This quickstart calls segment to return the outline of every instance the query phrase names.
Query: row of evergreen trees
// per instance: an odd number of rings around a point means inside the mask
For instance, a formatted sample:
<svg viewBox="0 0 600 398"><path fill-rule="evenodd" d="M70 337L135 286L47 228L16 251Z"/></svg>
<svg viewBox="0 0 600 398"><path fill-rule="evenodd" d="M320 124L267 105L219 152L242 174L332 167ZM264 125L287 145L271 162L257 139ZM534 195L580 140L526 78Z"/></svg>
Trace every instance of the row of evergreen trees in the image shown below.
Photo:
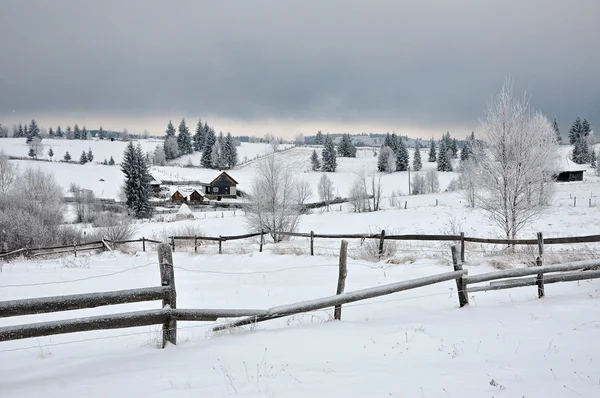
<svg viewBox="0 0 600 398"><path fill-rule="evenodd" d="M595 167L596 155L591 144L592 133L592 129L590 124L585 117L582 122L581 117L577 117L569 131L569 142L573 146L572 161L578 164L590 164ZM555 126L555 130L559 129L557 123Z"/></svg>
<svg viewBox="0 0 600 398"><path fill-rule="evenodd" d="M311 166L313 171L335 172L337 167L337 157L336 150L335 146L331 138L328 133L323 140L323 148L321 153L322 157L322 161L320 160L316 150L313 150L310 161L311 161ZM354 158L356 155L356 150L354 147Z"/></svg>
<svg viewBox="0 0 600 398"><path fill-rule="evenodd" d="M14 138L26 137L26 143L28 144L32 142L35 137L41 141L42 138L40 134L40 129L36 121L32 119L30 124L28 125L19 124L15 131L13 133Z"/></svg>
<svg viewBox="0 0 600 398"><path fill-rule="evenodd" d="M192 136L183 117L176 131L172 121L169 121L166 131L166 137L163 147L165 159L170 160L195 152L202 152L201 162L201 166L208 168L221 169L219 170L232 168L237 164L238 158L236 145L230 133L224 135L221 131L217 137L214 129L206 123L199 120L196 126L195 134Z"/></svg>

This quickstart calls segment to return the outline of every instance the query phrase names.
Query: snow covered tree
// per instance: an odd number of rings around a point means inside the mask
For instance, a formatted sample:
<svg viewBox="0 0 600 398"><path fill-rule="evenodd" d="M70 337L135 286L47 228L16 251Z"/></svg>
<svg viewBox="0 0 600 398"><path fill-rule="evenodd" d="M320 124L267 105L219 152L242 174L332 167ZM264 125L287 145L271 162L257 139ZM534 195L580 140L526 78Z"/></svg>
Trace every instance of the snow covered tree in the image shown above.
<svg viewBox="0 0 600 398"><path fill-rule="evenodd" d="M315 144L320 145L322 145L324 142L324 138L323 133L319 130L316 135L315 140Z"/></svg>
<svg viewBox="0 0 600 398"><path fill-rule="evenodd" d="M195 133L193 137L193 143L195 152L196 151L202 151L204 143L205 132L204 127L201 120L199 120L196 127Z"/></svg>
<svg viewBox="0 0 600 398"><path fill-rule="evenodd" d="M84 164L88 162L87 155L85 151L82 151L79 162L80 164Z"/></svg>
<svg viewBox="0 0 600 398"><path fill-rule="evenodd" d="M407 171L409 164L409 154L403 140L400 138L397 143L396 166L396 171Z"/></svg>
<svg viewBox="0 0 600 398"><path fill-rule="evenodd" d="M108 162L109 165L114 165L115 163L113 156L111 155Z"/></svg>
<svg viewBox="0 0 600 398"><path fill-rule="evenodd" d="M387 146L383 146L380 150L378 156L378 160L377 165L378 171L382 172L386 172L390 173L394 171L395 167L395 157L393 152L391 148Z"/></svg>
<svg viewBox="0 0 600 398"><path fill-rule="evenodd" d="M571 145L573 145L584 135L584 131L582 123L581 118L578 116L575 121L571 127L569 131L569 141Z"/></svg>
<svg viewBox="0 0 600 398"><path fill-rule="evenodd" d="M438 193L440 190L440 185L438 176L438 172L434 169L428 169L425 175L425 193Z"/></svg>
<svg viewBox="0 0 600 398"><path fill-rule="evenodd" d="M38 157L43 155L44 147L45 146L41 143L41 139L36 136L34 136L28 144L29 148L29 152L28 155L37 161Z"/></svg>
<svg viewBox="0 0 600 398"><path fill-rule="evenodd" d="M87 154L87 160L88 162L92 162L94 158L93 152L92 152L91 148L89 148Z"/></svg>
<svg viewBox="0 0 600 398"><path fill-rule="evenodd" d="M223 170L223 169L227 168L226 156L224 152L224 142L225 140L222 132L220 132L219 136L216 141L211 150L211 167L215 169Z"/></svg>
<svg viewBox="0 0 600 398"><path fill-rule="evenodd" d="M447 147L447 140L443 138L440 142L438 150L437 169L438 171L442 171L444 172L448 171L452 171L451 153L451 149Z"/></svg>
<svg viewBox="0 0 600 398"><path fill-rule="evenodd" d="M335 172L336 168L337 168L336 153L335 147L331 138L328 133L325 138L324 145L322 153L322 171L327 172Z"/></svg>
<svg viewBox="0 0 600 398"><path fill-rule="evenodd" d="M170 120L167 127L166 131L165 131L167 138L176 136L176 130L171 120Z"/></svg>
<svg viewBox="0 0 600 398"><path fill-rule="evenodd" d="M168 136L165 141L163 145L166 160L172 160L177 158L180 156L179 149L177 141L177 138L173 136Z"/></svg>
<svg viewBox="0 0 600 398"><path fill-rule="evenodd" d="M121 170L124 174L125 178L125 183L124 188L127 206L137 218L149 217L151 214L151 208L149 203L150 191L150 184L151 178L148 163L139 143L136 148L131 141L125 150L123 160L121 164Z"/></svg>
<svg viewBox="0 0 600 398"><path fill-rule="evenodd" d="M212 168L212 149L216 141L215 131L211 128L209 128L205 135L204 148L203 146L201 161L201 166L207 168Z"/></svg>
<svg viewBox="0 0 600 398"><path fill-rule="evenodd" d="M270 234L274 242L278 242L284 239L284 236L279 235L274 232L294 232L298 225L301 210L297 202L297 184L289 168L274 156L269 156L259 162L255 175L248 192L248 202L244 209L250 231L264 231Z"/></svg>
<svg viewBox="0 0 600 398"><path fill-rule="evenodd" d="M158 144L155 148L153 155L153 160L154 164L160 166L164 166L166 163L166 155L164 149L164 147Z"/></svg>
<svg viewBox="0 0 600 398"><path fill-rule="evenodd" d="M101 125L99 129L97 135L100 140L104 140L106 137L106 133Z"/></svg>
<svg viewBox="0 0 600 398"><path fill-rule="evenodd" d="M318 188L318 193L320 201L324 202L329 211L329 206L331 202L334 198L334 186L331 180L326 174L322 174L322 175L319 181Z"/></svg>
<svg viewBox="0 0 600 398"><path fill-rule="evenodd" d="M597 164L597 155L594 149L592 148L590 148L590 166L594 168L596 168Z"/></svg>
<svg viewBox="0 0 600 398"><path fill-rule="evenodd" d="M558 144L561 144L562 142L562 138L560 133L560 129L557 120L556 116L553 121L552 126L556 136L556 140Z"/></svg>
<svg viewBox="0 0 600 398"><path fill-rule="evenodd" d="M232 169L237 164L238 158L237 149L234 142L233 138L230 132L228 132L225 139L223 150L224 151L226 168Z"/></svg>
<svg viewBox="0 0 600 398"><path fill-rule="evenodd" d="M351 138L349 134L343 134L340 143L338 144L338 148L337 152L339 156L344 157L356 157L356 149L354 145L351 140Z"/></svg>
<svg viewBox="0 0 600 398"><path fill-rule="evenodd" d="M184 118L182 118L178 128L179 134L177 138L178 147L180 155L184 155L193 153L193 148L191 136L189 130L187 126Z"/></svg>
<svg viewBox="0 0 600 398"><path fill-rule="evenodd" d="M431 140L429 153L428 158L428 162L436 162L437 158L436 150L435 145L433 138Z"/></svg>
<svg viewBox="0 0 600 398"><path fill-rule="evenodd" d="M456 138L453 138L450 144L451 154L452 159L457 159L458 157L458 146Z"/></svg>
<svg viewBox="0 0 600 398"><path fill-rule="evenodd" d="M590 154L591 154L589 145L587 141L584 137L580 137L575 141L572 153L572 159L574 163L581 164L585 164L591 161Z"/></svg>
<svg viewBox="0 0 600 398"><path fill-rule="evenodd" d="M72 158L71 157L70 153L67 150L63 158L65 162L70 162Z"/></svg>
<svg viewBox="0 0 600 398"><path fill-rule="evenodd" d="M31 147L29 147L28 154L29 158L30 156L33 161L35 158L35 150Z"/></svg>
<svg viewBox="0 0 600 398"><path fill-rule="evenodd" d="M82 140L87 140L88 138L88 131L84 124L81 131L80 138Z"/></svg>
<svg viewBox="0 0 600 398"><path fill-rule="evenodd" d="M73 131L70 125L68 125L65 130L64 137L69 140L73 139L74 135L73 136Z"/></svg>
<svg viewBox="0 0 600 398"><path fill-rule="evenodd" d="M311 156L311 167L312 171L316 171L320 170L321 166L321 164L317 153L315 148L312 153Z"/></svg>
<svg viewBox="0 0 600 398"><path fill-rule="evenodd" d="M11 190L15 183L18 177L17 172L17 168L14 164L10 162L8 156L3 152L5 151L0 150L0 198L6 197Z"/></svg>
<svg viewBox="0 0 600 398"><path fill-rule="evenodd" d="M75 124L73 128L73 139L78 140L81 138L81 131L78 125L79 124Z"/></svg>
<svg viewBox="0 0 600 398"><path fill-rule="evenodd" d="M584 119L581 124L581 128L582 134L585 138L589 137L592 130L591 126L587 118L584 118Z"/></svg>
<svg viewBox="0 0 600 398"><path fill-rule="evenodd" d="M469 135L465 141L465 142L461 151L460 161L465 161L469 159L471 157L473 149L472 149L475 143L475 136L473 131L470 136Z"/></svg>
<svg viewBox="0 0 600 398"><path fill-rule="evenodd" d="M420 171L422 168L422 163L419 143L417 142L416 144L414 157L413 158L413 170L416 171Z"/></svg>
<svg viewBox="0 0 600 398"><path fill-rule="evenodd" d="M49 127L48 134L50 138L54 138L55 137L55 133L52 127Z"/></svg>
<svg viewBox="0 0 600 398"><path fill-rule="evenodd" d="M17 134L14 135L15 138L20 138L25 136L23 126L24 125L20 124L18 125Z"/></svg>
<svg viewBox="0 0 600 398"><path fill-rule="evenodd" d="M58 125L56 130L55 134L57 138L63 138L63 134L64 135L62 130L60 126L61 125Z"/></svg>
<svg viewBox="0 0 600 398"><path fill-rule="evenodd" d="M551 192L551 181L556 169L556 160L557 152L556 135L550 123L545 116L533 110L527 98L517 99L512 94L512 80L507 80L497 96L488 106L481 127L482 136L473 149L473 159L479 192L477 201L479 206L488 213L492 221L502 228L507 239L515 239L519 231L540 213Z"/></svg>
<svg viewBox="0 0 600 398"><path fill-rule="evenodd" d="M54 155L54 152L52 148L50 147L48 151L48 155L50 159L51 161Z"/></svg>
<svg viewBox="0 0 600 398"><path fill-rule="evenodd" d="M39 127L34 119L32 119L28 129L24 133L26 137L26 143L29 144L34 138L38 138L41 142L40 130Z"/></svg>

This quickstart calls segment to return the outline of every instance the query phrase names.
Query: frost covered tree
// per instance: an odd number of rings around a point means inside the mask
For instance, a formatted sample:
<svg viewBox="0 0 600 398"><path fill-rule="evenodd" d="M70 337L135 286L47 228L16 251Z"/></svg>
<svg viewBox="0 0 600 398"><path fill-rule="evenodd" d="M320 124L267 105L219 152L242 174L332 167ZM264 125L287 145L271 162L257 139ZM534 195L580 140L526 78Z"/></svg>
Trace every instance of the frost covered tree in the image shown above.
<svg viewBox="0 0 600 398"><path fill-rule="evenodd" d="M48 155L50 159L51 161L54 155L54 152L52 148L50 147L48 151Z"/></svg>
<svg viewBox="0 0 600 398"><path fill-rule="evenodd" d="M432 138L430 143L430 147L428 157L428 162L436 162L437 158L436 150L435 145L433 138Z"/></svg>
<svg viewBox="0 0 600 398"><path fill-rule="evenodd" d="M451 155L452 159L457 159L458 157L458 144L456 138L453 138L450 143Z"/></svg>
<svg viewBox="0 0 600 398"><path fill-rule="evenodd" d="M409 154L403 140L399 139L397 142L396 165L396 171L407 171L409 164Z"/></svg>
<svg viewBox="0 0 600 398"><path fill-rule="evenodd" d="M16 180L17 176L17 168L9 160L8 156L0 149L0 197L7 195L10 190L13 186Z"/></svg>
<svg viewBox="0 0 600 398"><path fill-rule="evenodd" d="M438 171L449 172L453 170L452 166L451 157L451 150L448 146L448 140L444 138L440 142L438 150L437 169Z"/></svg>
<svg viewBox="0 0 600 398"><path fill-rule="evenodd" d="M92 152L91 148L89 148L87 154L87 160L88 162L92 162L94 158L93 152Z"/></svg>
<svg viewBox="0 0 600 398"><path fill-rule="evenodd" d="M88 162L87 153L85 151L81 151L83 152L81 153L79 163L83 165L84 164Z"/></svg>
<svg viewBox="0 0 600 398"><path fill-rule="evenodd" d="M227 168L227 162L226 155L224 152L224 142L225 140L222 132L220 132L219 136L211 149L211 167L215 169L223 170L223 169Z"/></svg>
<svg viewBox="0 0 600 398"><path fill-rule="evenodd" d="M466 201L468 206L474 208L477 203L478 190L477 186L478 180L476 174L478 170L472 158L468 158L460 162L458 170L458 187L462 190L462 194Z"/></svg>
<svg viewBox="0 0 600 398"><path fill-rule="evenodd" d="M332 181L326 174L322 174L322 175L319 181L318 188L318 193L320 201L325 203L328 211L331 202L334 198L334 186Z"/></svg>
<svg viewBox="0 0 600 398"><path fill-rule="evenodd" d="M170 137L175 137L176 135L176 130L171 120L170 120L167 127L166 131L165 131L167 138Z"/></svg>
<svg viewBox="0 0 600 398"><path fill-rule="evenodd" d="M113 156L111 155L108 162L109 165L115 165L115 162Z"/></svg>
<svg viewBox="0 0 600 398"><path fill-rule="evenodd" d="M58 125L56 130L55 135L58 138L63 138L64 135L62 130L60 126L61 125Z"/></svg>
<svg viewBox="0 0 600 398"><path fill-rule="evenodd" d="M425 192L428 193L438 193L440 190L440 185L438 176L438 172L434 169L428 169L425 175Z"/></svg>
<svg viewBox="0 0 600 398"><path fill-rule="evenodd" d="M223 149L225 158L225 162L226 168L232 169L238 162L238 158L237 149L232 136L230 132L228 132L225 138Z"/></svg>
<svg viewBox="0 0 600 398"><path fill-rule="evenodd" d="M67 150L63 158L65 162L70 162L72 158L69 152Z"/></svg>
<svg viewBox="0 0 600 398"><path fill-rule="evenodd" d="M557 120L556 116L553 121L552 126L556 136L556 140L558 144L561 144L562 142L562 138L560 133L560 129Z"/></svg>
<svg viewBox="0 0 600 398"><path fill-rule="evenodd" d="M300 207L297 202L296 181L288 168L274 156L269 156L258 163L254 179L251 184L248 193L248 201L245 207L246 220L251 231L258 231L262 230L269 232L274 242L279 242L285 237L274 232L294 232L297 228L300 216Z"/></svg>
<svg viewBox="0 0 600 398"><path fill-rule="evenodd" d="M193 143L195 152L196 151L202 151L203 149L205 134L204 125L203 125L201 120L199 120L196 127L195 133L193 137Z"/></svg>
<svg viewBox="0 0 600 398"><path fill-rule="evenodd" d="M356 148L352 142L349 134L343 134L340 143L339 142L338 147L337 154L341 157L356 157Z"/></svg>
<svg viewBox="0 0 600 398"><path fill-rule="evenodd" d="M55 133L52 127L49 127L48 133L49 137L49 138L53 138L55 137ZM3 130L1 124L0 126L0 134L2 131ZM0 136L2 136L1 134Z"/></svg>
<svg viewBox="0 0 600 398"><path fill-rule="evenodd" d="M311 197L313 193L312 188L309 182L304 180L299 180L301 181L296 181L295 189L296 193L296 202L298 206L299 206L301 210L303 209L306 201Z"/></svg>
<svg viewBox="0 0 600 398"><path fill-rule="evenodd" d="M335 172L337 167L336 154L336 150L331 138L328 133L325 138L324 145L322 152L322 171L327 172Z"/></svg>
<svg viewBox="0 0 600 398"><path fill-rule="evenodd" d="M178 128L179 133L177 137L177 141L180 155L184 155L193 153L193 148L192 141L189 129L186 124L185 119L186 118L182 118Z"/></svg>
<svg viewBox="0 0 600 398"><path fill-rule="evenodd" d="M166 153L165 155L164 147L160 145L157 145L154 150L153 157L154 164L160 166L164 166L166 163Z"/></svg>
<svg viewBox="0 0 600 398"><path fill-rule="evenodd" d="M420 171L422 168L422 163L419 143L417 142L416 144L414 157L413 158L413 162L412 166L414 171Z"/></svg>
<svg viewBox="0 0 600 398"><path fill-rule="evenodd" d="M311 155L311 167L312 171L317 171L321 169L321 164L317 153L314 149Z"/></svg>
<svg viewBox="0 0 600 398"><path fill-rule="evenodd" d="M295 146L304 146L305 142L305 139L303 134L301 133L297 133L295 136L294 142Z"/></svg>
<svg viewBox="0 0 600 398"><path fill-rule="evenodd" d="M366 176L363 171L362 173L357 174L349 192L349 202L352 204L354 212L364 212L371 211L371 207L369 199L369 194L367 188ZM391 153L391 148L387 147L383 148L388 148Z"/></svg>
<svg viewBox="0 0 600 398"><path fill-rule="evenodd" d="M40 129L37 123L34 119L32 119L28 129L24 132L26 139L26 143L28 144L35 138L39 139L41 141Z"/></svg>
<svg viewBox="0 0 600 398"><path fill-rule="evenodd" d="M324 144L324 138L323 133L319 130L316 135L315 140L315 144L320 145Z"/></svg>
<svg viewBox="0 0 600 398"><path fill-rule="evenodd" d="M88 138L88 131L85 125L82 128L80 136L81 141L82 140L87 140Z"/></svg>
<svg viewBox="0 0 600 398"><path fill-rule="evenodd" d="M417 195L426 193L426 185L424 176L420 173L414 173L412 178L411 185L412 194Z"/></svg>
<svg viewBox="0 0 600 398"><path fill-rule="evenodd" d="M478 189L478 204L503 231L507 239L515 239L522 228L539 215L551 194L550 185L556 169L557 146L555 133L546 117L533 110L527 98L518 99L513 96L511 80L507 79L498 95L489 104L485 113L485 117L481 122L481 140L474 146L473 157Z"/></svg>
<svg viewBox="0 0 600 398"><path fill-rule="evenodd" d="M460 158L461 162L469 159L472 153L472 149L475 141L475 136L473 131L470 136L466 139L462 149L461 152Z"/></svg>
<svg viewBox="0 0 600 398"><path fill-rule="evenodd" d="M207 168L212 168L212 149L215 144L216 140L216 136L213 128L209 128L205 135L204 148L203 146L201 161L201 166Z"/></svg>
<svg viewBox="0 0 600 398"><path fill-rule="evenodd" d="M151 216L151 209L149 201L150 193L150 183L151 179L148 163L140 145L134 146L131 141L124 152L123 160L121 164L121 170L125 177L124 191L127 205L135 217L140 218Z"/></svg>
<svg viewBox="0 0 600 398"><path fill-rule="evenodd" d="M75 124L73 128L73 135L72 139L79 140L81 139L81 131L79 126L77 125L79 124Z"/></svg>
<svg viewBox="0 0 600 398"><path fill-rule="evenodd" d="M100 140L104 140L106 137L106 133L102 126L101 125L98 131L97 135Z"/></svg>
<svg viewBox="0 0 600 398"><path fill-rule="evenodd" d="M179 149L176 137L172 136L168 136L165 141L163 145L163 148L165 155L166 160L170 160L175 159L180 156Z"/></svg>
<svg viewBox="0 0 600 398"><path fill-rule="evenodd" d="M394 154L391 148L387 146L383 146L380 150L378 156L378 161L377 165L378 171L382 172L386 172L390 173L394 171L395 167L395 159Z"/></svg>
<svg viewBox="0 0 600 398"><path fill-rule="evenodd" d="M41 143L41 139L36 136L34 136L28 144L29 146L29 156L37 160L38 158L39 157L43 155L44 147L45 146Z"/></svg>

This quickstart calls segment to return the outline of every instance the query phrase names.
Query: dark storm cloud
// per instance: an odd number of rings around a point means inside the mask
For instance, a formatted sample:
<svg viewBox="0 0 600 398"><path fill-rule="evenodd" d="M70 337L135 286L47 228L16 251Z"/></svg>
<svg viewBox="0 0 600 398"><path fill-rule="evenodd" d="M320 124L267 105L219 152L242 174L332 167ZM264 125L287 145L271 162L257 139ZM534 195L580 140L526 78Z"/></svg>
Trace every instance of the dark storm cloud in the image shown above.
<svg viewBox="0 0 600 398"><path fill-rule="evenodd" d="M4 0L0 5L0 115L12 112L80 112L149 115L170 113L204 115L241 120L271 119L330 120L345 122L381 121L432 126L475 125L488 99L498 91L507 73L514 77L516 90L531 93L533 105L551 116L558 116L564 127L579 113L599 124L600 82L599 1L444 1L228 1L38 1Z"/></svg>

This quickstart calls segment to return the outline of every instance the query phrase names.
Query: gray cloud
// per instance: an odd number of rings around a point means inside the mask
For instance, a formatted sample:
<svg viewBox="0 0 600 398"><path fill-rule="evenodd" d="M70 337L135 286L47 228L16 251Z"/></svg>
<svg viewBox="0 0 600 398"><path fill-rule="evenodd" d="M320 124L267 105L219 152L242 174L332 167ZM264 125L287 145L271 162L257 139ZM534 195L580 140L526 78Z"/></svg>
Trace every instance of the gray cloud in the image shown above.
<svg viewBox="0 0 600 398"><path fill-rule="evenodd" d="M80 114L193 115L245 121L272 119L345 123L380 123L447 129L456 126L475 126L487 100L499 89L507 73L514 77L516 90L531 93L533 105L549 115L558 117L564 130L578 114L589 117L593 125L599 123L600 84L599 3L595 0L570 1L444 1L403 2L389 1L330 1L320 2L267 0L226 2L190 1L34 1L6 0L0 6L0 116L11 112L57 114L74 111Z"/></svg>

